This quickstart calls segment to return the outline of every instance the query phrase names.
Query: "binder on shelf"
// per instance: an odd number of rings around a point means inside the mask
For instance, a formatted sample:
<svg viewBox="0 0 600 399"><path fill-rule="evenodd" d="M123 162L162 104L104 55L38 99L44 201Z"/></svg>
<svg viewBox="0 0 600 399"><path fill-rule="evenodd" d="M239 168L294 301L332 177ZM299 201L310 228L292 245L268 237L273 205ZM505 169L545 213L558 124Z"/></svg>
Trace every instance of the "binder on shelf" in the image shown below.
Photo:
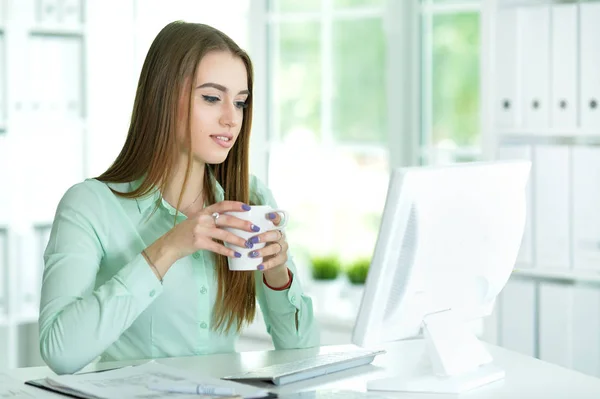
<svg viewBox="0 0 600 399"><path fill-rule="evenodd" d="M83 9L82 0L63 0L60 11L60 19L62 24L69 26L77 26L83 22Z"/></svg>
<svg viewBox="0 0 600 399"><path fill-rule="evenodd" d="M535 323L536 317L536 294L535 283L528 281L510 280L504 288L500 296L498 311L500 320L499 337L499 345L505 348L530 356L536 356L536 340L537 340ZM519 329L514 327L519 325Z"/></svg>
<svg viewBox="0 0 600 399"><path fill-rule="evenodd" d="M42 277L44 268L43 257L44 252L47 245L51 228L51 224L42 224L34 226L29 234L24 234L20 236L20 266L17 271L18 275L19 289L19 302L18 304L19 316L25 320L36 319L39 311L39 307ZM30 248L26 252L24 248Z"/></svg>
<svg viewBox="0 0 600 399"><path fill-rule="evenodd" d="M13 176L11 172L11 165L15 165L11 161L12 155L9 148L10 142L9 136L0 131L0 182L5 187L11 187L12 185ZM11 207L11 203L13 200L14 194L10 191L11 195L0 195L0 226L7 224L11 217L11 213L15 210Z"/></svg>
<svg viewBox="0 0 600 399"><path fill-rule="evenodd" d="M7 104L6 101L7 96L6 95L6 58L5 45L6 41L4 33L0 33L0 134L6 123L7 118L6 117ZM0 0L0 10L3 4ZM0 21L1 24L1 18Z"/></svg>
<svg viewBox="0 0 600 399"><path fill-rule="evenodd" d="M29 169L24 172L26 181L31 182L23 190L23 200L21 205L28 210L28 217L35 224L50 223L53 219L59 202L69 188L84 179L84 159L81 154L84 144L84 136L85 132L81 127L61 126L49 128L39 126L40 135L35 137L36 145L31 150L30 155L40 164L45 165L44 174L40 174L36 169ZM40 202L32 200L40 192L44 192L44 201ZM75 154L79 156L70 156L56 157L56 153ZM54 179L46 179L49 174Z"/></svg>
<svg viewBox="0 0 600 399"><path fill-rule="evenodd" d="M499 9L497 17L496 52L495 56L496 74L496 91L497 95L494 108L495 122L496 126L500 128L511 129L517 127L517 112L519 105L517 101L517 13L516 9Z"/></svg>
<svg viewBox="0 0 600 399"><path fill-rule="evenodd" d="M48 24L55 25L59 23L60 1L58 0L36 0L36 19L39 23L44 24Z"/></svg>
<svg viewBox="0 0 600 399"><path fill-rule="evenodd" d="M42 274L39 268L39 263L38 258L41 255L38 250L30 250L36 247L35 233L31 232L23 232L17 236L17 246L19 257L19 267L16 269L18 285L17 308L20 318L27 320L32 318L39 313L39 308Z"/></svg>
<svg viewBox="0 0 600 399"><path fill-rule="evenodd" d="M28 52L27 56L28 72L29 77L28 82L29 86L27 91L28 95L28 106L26 110L39 117L42 117L49 101L50 93L52 88L50 87L51 81L56 78L49 73L41 73L44 68L52 62L51 52L49 51L48 47L44 45L44 38L40 36L31 36L28 41Z"/></svg>
<svg viewBox="0 0 600 399"><path fill-rule="evenodd" d="M577 69L578 27L577 4L557 4L552 6L551 17L552 32L551 37L552 71L551 75L552 101L550 105L551 125L553 129L573 129L577 127L577 89L578 73Z"/></svg>
<svg viewBox="0 0 600 399"><path fill-rule="evenodd" d="M570 153L568 147L547 145L539 145L534 148L533 188L534 196L534 250L536 267L570 268L570 230L569 222L570 200Z"/></svg>
<svg viewBox="0 0 600 399"><path fill-rule="evenodd" d="M7 315L8 311L8 276L9 278L8 269L9 264L8 251L8 236L6 228L0 227L0 320L4 319Z"/></svg>
<svg viewBox="0 0 600 399"><path fill-rule="evenodd" d="M573 286L572 313L573 332L571 341L572 345L572 368L578 371L595 376L600 376L600 341L598 338L598 331L600 331L600 319L597 314L600 314L600 293L596 287Z"/></svg>
<svg viewBox="0 0 600 399"><path fill-rule="evenodd" d="M584 132L591 134L600 134L600 72L600 42L598 39L600 36L600 3L597 2L579 3L580 10L579 14L580 22L580 96L581 127Z"/></svg>
<svg viewBox="0 0 600 399"><path fill-rule="evenodd" d="M600 272L600 186L599 182L600 172L600 148L573 147L572 152L573 161L572 180L573 197L572 216L572 227L573 269Z"/></svg>
<svg viewBox="0 0 600 399"><path fill-rule="evenodd" d="M529 267L533 267L533 235L532 228L533 224L532 219L533 212L532 205L532 179L530 178L527 184L526 190L527 192L527 215L525 228L522 241L517 260L519 264ZM509 160L513 159L522 160L528 160L532 161L532 148L528 145L504 145L498 148L497 158L504 160ZM535 169L535 164L533 166Z"/></svg>
<svg viewBox="0 0 600 399"><path fill-rule="evenodd" d="M550 53L549 49L550 19L550 9L547 5L537 7L523 7L518 9L518 17L520 51L518 57L521 75L519 81L519 85L522 89L520 104L522 115L522 127L526 128L539 129L547 128L549 123L549 93Z"/></svg>
<svg viewBox="0 0 600 399"><path fill-rule="evenodd" d="M81 121L83 114L83 65L82 38L75 36L50 36L34 34L29 37L29 66L31 105L31 110L40 120L61 122L70 121Z"/></svg>
<svg viewBox="0 0 600 399"><path fill-rule="evenodd" d="M66 117L70 120L81 120L83 116L84 93L83 89L84 85L83 56L83 45L81 37L71 37L62 42L62 64L61 69L63 74L61 80L65 94L63 106Z"/></svg>
<svg viewBox="0 0 600 399"><path fill-rule="evenodd" d="M573 287L548 283L540 283L539 294L539 359L560 365L567 368L571 368L572 361L570 351L572 336L572 324L571 317L573 306Z"/></svg>

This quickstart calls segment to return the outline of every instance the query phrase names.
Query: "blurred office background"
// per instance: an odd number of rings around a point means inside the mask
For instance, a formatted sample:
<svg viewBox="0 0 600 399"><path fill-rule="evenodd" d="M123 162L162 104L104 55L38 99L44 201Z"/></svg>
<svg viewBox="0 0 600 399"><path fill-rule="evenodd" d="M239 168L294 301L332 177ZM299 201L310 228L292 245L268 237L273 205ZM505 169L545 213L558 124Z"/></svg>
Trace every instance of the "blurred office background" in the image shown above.
<svg viewBox="0 0 600 399"><path fill-rule="evenodd" d="M43 253L57 202L69 186L106 170L124 142L139 70L151 41L165 24L177 19L208 23L226 32L252 55L256 74L255 111L251 160L253 172L268 183L281 206L292 214L288 235L305 289L313 298L322 329L322 344L348 343L377 233L391 168L408 165L428 165L503 158L527 158L535 162L529 187L529 220L515 272L491 316L476 328L481 339L600 377L600 290L600 137L600 1L507 0L218 0L0 0L0 300L0 368L42 364L38 353L37 318ZM272 347L260 319L244 332L239 351Z"/></svg>

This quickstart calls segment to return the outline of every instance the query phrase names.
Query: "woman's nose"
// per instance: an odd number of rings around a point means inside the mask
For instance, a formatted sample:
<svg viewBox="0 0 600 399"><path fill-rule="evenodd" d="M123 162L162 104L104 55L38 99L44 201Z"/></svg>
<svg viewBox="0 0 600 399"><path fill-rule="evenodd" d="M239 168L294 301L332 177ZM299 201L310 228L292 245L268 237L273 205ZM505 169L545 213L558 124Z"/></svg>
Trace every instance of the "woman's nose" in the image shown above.
<svg viewBox="0 0 600 399"><path fill-rule="evenodd" d="M226 126L233 127L237 126L239 122L238 121L237 109L236 109L235 105L231 104L232 105L224 105L221 117L221 123Z"/></svg>

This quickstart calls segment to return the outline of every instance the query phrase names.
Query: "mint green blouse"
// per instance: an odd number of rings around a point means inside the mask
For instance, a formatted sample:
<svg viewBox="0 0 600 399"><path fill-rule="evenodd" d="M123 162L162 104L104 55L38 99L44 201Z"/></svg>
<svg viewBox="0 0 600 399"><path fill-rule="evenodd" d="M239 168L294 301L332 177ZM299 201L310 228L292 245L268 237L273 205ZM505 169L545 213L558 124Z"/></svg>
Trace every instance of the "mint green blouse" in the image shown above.
<svg viewBox="0 0 600 399"><path fill-rule="evenodd" d="M164 276L162 286L140 252L173 226L175 209L162 198L158 190L143 198L127 199L114 195L106 184L94 179L89 179L70 188L59 203L44 257L45 265L43 276L39 321L41 354L46 363L59 374L76 372L97 358L104 361L199 355L235 351L236 332L220 333L210 329L217 288L215 264L211 253L202 250L177 261ZM319 331L314 317L311 299L304 294L291 257L287 265L294 275L291 287L282 291L271 290L263 283L262 272L256 271L257 300L269 334L276 349L304 348L319 345ZM251 182L251 198L254 203L277 207L270 190L253 176ZM138 182L111 185L117 192L131 191ZM217 199L223 199L223 189L217 184ZM178 223L186 218L180 213ZM152 214L157 201L160 207Z"/></svg>

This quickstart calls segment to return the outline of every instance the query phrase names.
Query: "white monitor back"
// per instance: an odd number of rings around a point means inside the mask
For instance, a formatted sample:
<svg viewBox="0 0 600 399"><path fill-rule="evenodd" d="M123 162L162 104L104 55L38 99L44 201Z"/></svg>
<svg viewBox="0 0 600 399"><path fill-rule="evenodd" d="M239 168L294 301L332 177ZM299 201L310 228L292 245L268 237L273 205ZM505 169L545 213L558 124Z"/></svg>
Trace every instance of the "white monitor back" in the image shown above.
<svg viewBox="0 0 600 399"><path fill-rule="evenodd" d="M450 309L464 321L490 315L497 296L507 282L516 261L524 230L526 215L526 186L531 165L526 161L510 161L460 164L440 167L420 167L397 169L392 172L378 238L353 334L353 343L366 346L417 336L420 332L425 315Z"/></svg>

